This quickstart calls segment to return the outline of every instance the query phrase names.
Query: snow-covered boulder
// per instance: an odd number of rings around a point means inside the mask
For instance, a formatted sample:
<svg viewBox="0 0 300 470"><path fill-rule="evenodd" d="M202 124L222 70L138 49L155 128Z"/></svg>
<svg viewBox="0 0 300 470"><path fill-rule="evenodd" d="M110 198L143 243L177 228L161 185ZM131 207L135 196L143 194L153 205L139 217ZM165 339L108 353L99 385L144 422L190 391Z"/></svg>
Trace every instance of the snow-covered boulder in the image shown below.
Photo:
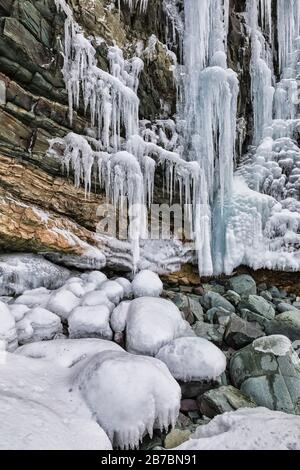
<svg viewBox="0 0 300 470"><path fill-rule="evenodd" d="M199 450L300 450L300 417L287 414L280 412L271 411L265 408L247 408L217 416L209 424L199 427L191 439L180 446L176 449L181 451L188 450L192 451Z"/></svg>
<svg viewBox="0 0 300 470"><path fill-rule="evenodd" d="M124 290L120 283L119 283L115 281L105 281L101 286L101 292L102 292L106 295L108 299L116 305L123 299L124 295Z"/></svg>
<svg viewBox="0 0 300 470"><path fill-rule="evenodd" d="M143 270L136 275L132 283L132 287L133 293L135 298L144 297L158 297L162 294L163 288L163 284L158 275L150 270Z"/></svg>
<svg viewBox="0 0 300 470"><path fill-rule="evenodd" d="M25 291L24 292L24 293L15 300L15 304L18 304L25 305L29 308L40 307L45 307L47 304L49 300L51 293L52 292L43 287L42 287L34 289Z"/></svg>
<svg viewBox="0 0 300 470"><path fill-rule="evenodd" d="M14 353L28 357L38 359L43 359L67 368L72 367L82 361L88 359L93 356L104 351L123 351L121 347L114 342L100 339L87 338L85 339L60 339L56 340L31 343L20 347Z"/></svg>
<svg viewBox="0 0 300 470"><path fill-rule="evenodd" d="M89 362L84 364L77 378L77 383L82 394L100 425L104 429L115 446L123 448L133 448L138 447L140 441L147 431L151 436L154 426L167 429L169 425L175 425L179 412L181 395L179 386L173 378L165 365L156 359L152 358L132 355L125 352L107 351L92 357Z"/></svg>
<svg viewBox="0 0 300 470"><path fill-rule="evenodd" d="M84 296L86 292L84 285L84 282L79 278L71 278L70 282L67 282L64 287L67 290L73 293L75 296L80 298Z"/></svg>
<svg viewBox="0 0 300 470"><path fill-rule="evenodd" d="M17 354L8 353L5 362L0 365L1 372L0 389L0 450L111 450L112 446L106 434L94 420L90 411L78 391L70 389L72 371L47 361L27 358Z"/></svg>
<svg viewBox="0 0 300 470"><path fill-rule="evenodd" d="M18 345L16 327L15 318L10 312L8 306L4 303L0 301L0 340L2 344L4 344L5 350L12 351L16 349Z"/></svg>
<svg viewBox="0 0 300 470"><path fill-rule="evenodd" d="M0 295L15 295L22 294L25 290L34 289L40 287L45 287L49 289L56 289L62 286L70 276L70 271L60 266L54 264L39 255L29 254L2 254L0 257Z"/></svg>
<svg viewBox="0 0 300 470"><path fill-rule="evenodd" d="M122 333L125 329L126 327L127 317L131 301L122 301L113 311L110 320L111 327L114 332L117 333Z"/></svg>
<svg viewBox="0 0 300 470"><path fill-rule="evenodd" d="M16 325L17 329L18 339L19 344L24 344L37 341L50 340L54 338L57 333L62 333L62 326L60 318L55 314L45 309L40 307L36 307L25 314L25 317L20 321Z"/></svg>
<svg viewBox="0 0 300 470"><path fill-rule="evenodd" d="M104 282L107 281L107 276L103 273L99 271L92 271L88 273L84 273L81 277L84 281L87 284L92 283L95 285L95 289L99 289Z"/></svg>
<svg viewBox="0 0 300 470"><path fill-rule="evenodd" d="M105 293L99 290L94 291L86 293L82 299L81 300L81 306L95 306L104 305L108 307L111 312L114 309L115 305L110 301Z"/></svg>
<svg viewBox="0 0 300 470"><path fill-rule="evenodd" d="M70 314L80 303L80 299L70 291L64 288L53 292L50 297L46 305L46 308L57 315L63 320L67 320Z"/></svg>
<svg viewBox="0 0 300 470"><path fill-rule="evenodd" d="M13 316L14 317L16 322L17 322L23 319L25 315L30 309L28 306L21 304L12 304L8 305L10 312Z"/></svg>
<svg viewBox="0 0 300 470"><path fill-rule="evenodd" d="M183 382L216 380L226 369L226 358L222 351L212 343L205 339L197 337L184 337L175 339L162 348L161 348L156 357L166 364L174 378Z"/></svg>
<svg viewBox="0 0 300 470"><path fill-rule="evenodd" d="M132 286L131 282L127 279L122 277L118 277L120 278L115 279L115 282L119 283L122 287L124 292L124 297L129 298L132 294Z"/></svg>
<svg viewBox="0 0 300 470"><path fill-rule="evenodd" d="M81 306L76 308L71 314L68 319L70 338L99 338L111 340L113 335L109 322L110 318L110 309L105 305L99 305L97 306Z"/></svg>
<svg viewBox="0 0 300 470"><path fill-rule="evenodd" d="M134 300L130 303L126 323L126 347L129 352L139 354L155 356L162 347L174 339L181 336L194 335L188 323L183 318L178 308L171 302L164 299L149 297L143 297Z"/></svg>

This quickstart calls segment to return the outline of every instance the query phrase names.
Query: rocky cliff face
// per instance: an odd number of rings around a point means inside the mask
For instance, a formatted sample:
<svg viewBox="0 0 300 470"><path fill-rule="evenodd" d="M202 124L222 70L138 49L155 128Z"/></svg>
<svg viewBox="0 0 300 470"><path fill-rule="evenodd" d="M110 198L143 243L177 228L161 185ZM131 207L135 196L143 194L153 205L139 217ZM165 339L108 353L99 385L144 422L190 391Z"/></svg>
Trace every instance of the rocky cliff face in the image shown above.
<svg viewBox="0 0 300 470"><path fill-rule="evenodd" d="M47 153L50 138L63 137L71 130L81 135L89 125L89 118L81 108L76 112L71 127L68 115L68 98L61 70L63 63L61 40L64 34L64 14L57 11L54 0L0 0L0 249L6 251L27 251L70 255L73 263L74 255L81 258L88 252L87 266L91 263L94 267L101 265L105 249L95 236L97 221L97 208L103 199L101 193L92 193L87 199L83 188L74 188L72 174L68 176L63 169L59 158ZM149 120L172 117L176 111L177 92L174 78L172 57L164 44L171 28L160 0L151 0L147 16L131 12L125 2L121 2L121 10L112 7L112 1L73 0L69 3L86 36L101 38L96 47L99 64L103 70L107 70L107 47L116 43L130 58L143 41L146 47L153 33L159 40L144 59L145 67L141 75L138 93L140 100L140 118ZM230 66L238 73L241 84L239 107L240 150L247 143L251 134L251 103L249 85L249 41L246 35L242 2L231 0L229 47ZM180 41L178 37L169 46L180 62ZM157 194L162 189L158 174L157 183ZM250 116L248 121L243 120L245 115Z"/></svg>

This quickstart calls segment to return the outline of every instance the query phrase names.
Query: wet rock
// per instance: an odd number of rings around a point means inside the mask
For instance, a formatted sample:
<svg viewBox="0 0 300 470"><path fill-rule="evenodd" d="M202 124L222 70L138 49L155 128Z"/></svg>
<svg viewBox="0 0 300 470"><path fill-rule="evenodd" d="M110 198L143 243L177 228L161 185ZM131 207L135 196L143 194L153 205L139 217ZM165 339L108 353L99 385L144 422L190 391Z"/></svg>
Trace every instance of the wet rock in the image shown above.
<svg viewBox="0 0 300 470"><path fill-rule="evenodd" d="M231 290L229 290L224 294L224 298L230 302L230 303L236 307L237 307L241 300L241 296L236 292Z"/></svg>
<svg viewBox="0 0 300 470"><path fill-rule="evenodd" d="M247 309L259 315L263 316L266 320L271 320L275 318L275 310L273 306L267 301L263 298L259 296L255 295L249 295L248 299L242 301L239 305L239 309Z"/></svg>
<svg viewBox="0 0 300 470"><path fill-rule="evenodd" d="M222 414L226 412L234 411L240 408L253 408L257 406L256 403L247 396L237 389L232 386L222 386L220 388L208 391L201 396L199 400L199 405L201 413L207 417L212 418L219 414Z"/></svg>
<svg viewBox="0 0 300 470"><path fill-rule="evenodd" d="M264 336L264 332L261 326L257 323L251 323L246 321L234 314L233 313L226 328L224 339L227 344L235 349L240 349L251 343L256 339Z"/></svg>
<svg viewBox="0 0 300 470"><path fill-rule="evenodd" d="M273 321L266 323L266 330L267 334L271 335L278 334L287 336L291 341L295 341L300 339L300 313L296 310L290 310L292 311L285 312L278 315L276 317Z"/></svg>
<svg viewBox="0 0 300 470"><path fill-rule="evenodd" d="M216 346L221 347L221 346L223 342L223 338L225 331L225 327L223 326L218 325L214 325L198 321L193 326L193 330L197 336L208 340L214 343Z"/></svg>
<svg viewBox="0 0 300 470"><path fill-rule="evenodd" d="M221 295L215 292L209 292L202 297L200 301L201 301L202 306L208 310L212 308L222 308L230 312L235 312L235 307L227 300Z"/></svg>

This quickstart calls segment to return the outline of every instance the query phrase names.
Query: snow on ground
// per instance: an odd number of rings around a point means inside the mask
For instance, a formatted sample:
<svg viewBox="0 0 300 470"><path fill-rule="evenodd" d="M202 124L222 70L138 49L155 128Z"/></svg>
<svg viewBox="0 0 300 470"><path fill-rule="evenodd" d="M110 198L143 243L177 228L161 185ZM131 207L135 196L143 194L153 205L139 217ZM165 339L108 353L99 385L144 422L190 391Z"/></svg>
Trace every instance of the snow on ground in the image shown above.
<svg viewBox="0 0 300 470"><path fill-rule="evenodd" d="M132 355L125 352L107 351L92 357L89 362L82 367L78 374L77 381L79 389L95 415L100 425L107 433L114 445L123 448L134 448L138 446L139 442L147 431L152 435L155 424L162 429L175 425L179 413L181 393L179 386L163 363L154 358Z"/></svg>
<svg viewBox="0 0 300 470"><path fill-rule="evenodd" d="M16 351L16 353L27 357L38 359L43 359L67 368L72 367L76 364L85 359L87 359L99 353L107 350L122 351L122 348L115 343L114 342L100 339L87 338L85 339L59 339L52 341L46 341L33 343L19 347Z"/></svg>
<svg viewBox="0 0 300 470"><path fill-rule="evenodd" d="M15 320L13 315L11 314L7 305L0 301L0 341L4 341L7 350L12 351L17 348L17 336Z"/></svg>
<svg viewBox="0 0 300 470"><path fill-rule="evenodd" d="M178 447L176 450L300 450L300 417L279 412L271 411L264 408L258 408L252 409L248 408L217 416L208 425L200 426L190 440Z"/></svg>
<svg viewBox="0 0 300 470"><path fill-rule="evenodd" d="M36 307L25 314L25 317L20 321L16 324L19 344L24 344L36 341L49 340L53 339L56 334L62 333L62 325L59 317L51 312L45 309L40 307Z"/></svg>
<svg viewBox="0 0 300 470"><path fill-rule="evenodd" d="M130 304L126 324L126 348L129 352L139 354L151 355L155 356L161 347L167 344L175 338L186 335L193 336L193 333L188 323L183 319L180 310L171 302L164 299L149 297L144 297L133 300Z"/></svg>
<svg viewBox="0 0 300 470"><path fill-rule="evenodd" d="M93 421L91 413L80 396L76 389L72 390L70 371L48 361L32 359L15 354L8 353L4 362L0 363L0 400L1 404L0 411L0 449L7 450L107 450L111 449L110 441L102 429Z"/></svg>
<svg viewBox="0 0 300 470"><path fill-rule="evenodd" d="M205 339L196 337L185 337L183 338L177 338L161 348L156 357L166 364L172 375L177 379L185 382L207 380L217 379L226 369L226 358L222 351L209 341Z"/></svg>
<svg viewBox="0 0 300 470"><path fill-rule="evenodd" d="M158 275L150 270L143 270L136 275L132 283L133 294L135 298L142 297L159 297L163 290L163 285Z"/></svg>

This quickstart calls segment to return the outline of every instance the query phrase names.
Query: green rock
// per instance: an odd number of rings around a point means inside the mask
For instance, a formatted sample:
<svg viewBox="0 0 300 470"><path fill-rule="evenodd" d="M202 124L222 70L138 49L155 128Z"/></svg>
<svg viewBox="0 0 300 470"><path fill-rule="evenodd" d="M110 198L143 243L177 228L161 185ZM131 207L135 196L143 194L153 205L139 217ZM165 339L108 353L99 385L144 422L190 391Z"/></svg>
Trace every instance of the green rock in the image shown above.
<svg viewBox="0 0 300 470"><path fill-rule="evenodd" d="M226 412L230 412L242 408L253 408L257 406L256 403L247 396L237 389L232 386L223 386L217 389L210 390L202 395L199 400L200 410L202 414L210 418L213 418L217 415L222 414Z"/></svg>
<svg viewBox="0 0 300 470"><path fill-rule="evenodd" d="M221 295L215 292L208 292L208 293L204 295L201 299L201 304L208 310L212 308L222 308L230 312L235 312L235 307L227 300Z"/></svg>
<svg viewBox="0 0 300 470"><path fill-rule="evenodd" d="M198 321L193 326L193 330L197 336L208 340L215 344L216 346L221 347L223 343L223 338L225 330L224 326L210 324Z"/></svg>
<svg viewBox="0 0 300 470"><path fill-rule="evenodd" d="M300 340L300 312L296 310L290 310L292 311L285 312L276 316L274 320L267 323L266 326L266 330L267 334L272 335L277 334L286 336L292 341Z"/></svg>
<svg viewBox="0 0 300 470"><path fill-rule="evenodd" d="M249 275L244 274L231 278L227 283L228 290L231 290L235 292L241 296L256 295L257 293L257 289L255 280Z"/></svg>
<svg viewBox="0 0 300 470"><path fill-rule="evenodd" d="M265 335L262 328L258 323L254 323L248 322L244 320L235 314L232 314L229 323L227 324L224 339L227 345L235 349L240 349L251 343L256 339Z"/></svg>
<svg viewBox="0 0 300 470"><path fill-rule="evenodd" d="M236 307L237 307L241 300L241 296L236 292L231 290L228 290L224 296L225 299L227 300Z"/></svg>
<svg viewBox="0 0 300 470"><path fill-rule="evenodd" d="M248 299L243 300L239 305L239 309L246 309L264 317L265 319L269 320L273 320L275 317L275 310L273 306L267 301L262 297L255 295L249 295Z"/></svg>
<svg viewBox="0 0 300 470"><path fill-rule="evenodd" d="M283 411L287 413L300 414L300 361L287 338L280 336L273 336L260 339L235 354L230 361L230 374L233 385L250 397L259 405L274 410Z"/></svg>

